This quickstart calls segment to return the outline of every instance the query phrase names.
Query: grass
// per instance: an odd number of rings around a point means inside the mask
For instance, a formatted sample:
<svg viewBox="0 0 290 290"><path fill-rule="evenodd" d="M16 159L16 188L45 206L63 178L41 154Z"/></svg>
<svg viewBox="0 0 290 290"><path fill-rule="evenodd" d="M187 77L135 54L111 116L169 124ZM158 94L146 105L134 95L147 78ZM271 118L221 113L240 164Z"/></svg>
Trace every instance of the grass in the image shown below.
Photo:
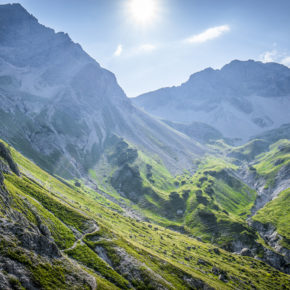
<svg viewBox="0 0 290 290"><path fill-rule="evenodd" d="M199 237L207 241L213 241L224 246L229 243L238 236L241 231L247 231L247 226L245 221L246 217L250 214L250 210L254 203L256 195L255 191L251 189L233 176L232 173L237 167L224 159L208 156L199 164L199 168L193 176L182 176L178 177L179 185L178 191L180 195L186 191L190 193L187 201L185 214L184 217L186 229L194 235Z"/></svg>
<svg viewBox="0 0 290 290"><path fill-rule="evenodd" d="M35 214L36 212L38 216L40 216L43 223L47 226L51 233L56 243L60 248L60 249L64 249L72 246L75 240L75 237L71 229L67 227L64 223L48 210L44 208L42 204L38 202L26 193L19 189L14 186L9 179L14 178L11 176L6 176L5 184L10 193L13 197L13 202L12 207L21 212L32 222L38 226L38 223ZM36 210L32 210L33 207Z"/></svg>
<svg viewBox="0 0 290 290"><path fill-rule="evenodd" d="M282 241L283 245L290 249L290 228L289 224L290 218L290 188L280 193L279 196L270 202L263 208L257 212L253 218L255 220L265 224L270 224L274 225L278 233L284 237L284 240Z"/></svg>
<svg viewBox="0 0 290 290"><path fill-rule="evenodd" d="M93 270L98 273L112 283L119 287L123 289L127 289L129 288L128 281L116 272L106 263L92 250L87 246L86 245L82 245L78 244L74 249L65 251L67 255Z"/></svg>
<svg viewBox="0 0 290 290"><path fill-rule="evenodd" d="M267 152L258 156L254 167L258 175L263 177L267 181L265 186L266 188L275 186L275 178L280 169L285 166L290 166L290 140L280 140L270 146L270 150Z"/></svg>
<svg viewBox="0 0 290 290"><path fill-rule="evenodd" d="M263 152L268 150L269 146L268 142L264 140L256 139L249 142L244 145L235 147L230 150L229 156L242 160L250 161L252 160L258 155Z"/></svg>
<svg viewBox="0 0 290 290"><path fill-rule="evenodd" d="M89 285L84 281L84 280L74 284L66 279L69 276L74 277L76 269L71 267L67 262L67 261L55 259L48 262L47 260L40 256L32 252L23 249L13 242L9 241L5 239L0 239L0 256L10 259L19 263L30 273L29 279L31 279L33 284L38 288L45 289L78 289L81 284L82 289L90 289ZM24 289L20 282L13 278L12 284L9 278L9 283L15 286L13 289ZM15 284L17 281L17 285ZM20 288L15 287L17 286Z"/></svg>
<svg viewBox="0 0 290 290"><path fill-rule="evenodd" d="M89 219L68 205L63 202L60 202L57 198L50 194L47 190L40 186L30 181L28 178L24 177L20 178L14 175L7 175L6 179L16 187L23 192L24 192L42 204L42 206L50 211L54 216L58 217L61 221L67 225L71 226L82 232L87 229Z"/></svg>
<svg viewBox="0 0 290 290"><path fill-rule="evenodd" d="M36 222L34 210L42 217L48 226L50 221L50 229L55 229L53 236L58 241L57 234L63 231L69 238L71 226L83 232L88 230L88 225L95 221L100 227L100 231L93 235L87 234L81 242L73 249L67 249L72 245L73 239L67 244L63 243L62 247L66 249L66 254L89 273L91 273L108 288L113 284L117 287L126 288L129 280L118 272L118 266L111 268L94 252L94 245L102 245L110 258L117 266L119 258L115 248L122 248L131 256L145 266L140 270L146 282L146 273L150 270L160 276L152 275L153 282L163 284L165 279L174 289L187 289L194 288L185 282L191 277L196 283L200 280L217 289L250 289L254 287L261 289L280 289L283 284L289 285L289 277L258 260L233 254L223 250L215 254L213 245L201 242L187 235L170 230L160 225L139 221L123 215L115 210L112 202L106 201L105 197L95 198L100 195L83 185L75 187L73 182L63 182L45 172L14 150L12 150L13 158L21 166L22 178L11 175L5 176L6 184L13 197L14 206L32 222ZM224 191L224 175L219 176L215 174L224 170L235 169L235 166L218 159L209 158L206 162L201 164L198 171L192 177L186 174L176 178L180 185L174 187L180 197L185 189L190 191L186 208L192 206L196 215L200 211L207 210L203 204L195 205L197 201L196 190L201 190L203 196L208 202L210 212L215 215L219 228L226 227L225 233L237 231L236 227L243 225L245 217L240 215L241 209L225 202L221 199L217 200L210 198L210 194L206 193L208 186L216 184L213 188L217 192L221 186ZM44 263L34 263L31 257L17 245L11 246L3 245L1 255L10 255L13 259L17 259L31 269L33 275L39 275L39 283L46 289L51 288L53 283L59 289L63 289L66 282L62 279L67 273L66 267L55 262L50 268ZM244 202L243 207L252 202L252 196L245 187L244 191L236 191L236 200ZM228 274L229 283L222 282L212 271L213 266L220 268ZM160 222L181 226L183 221L175 220L170 221L160 216ZM195 228L199 221L188 214L195 222L191 230L204 231L204 228ZM205 171L216 172L213 176ZM26 202L30 204L33 210L26 206ZM221 211L214 209L216 205L220 207ZM8 248L15 249L9 254ZM207 180L199 181L203 177L207 177ZM200 264L200 259L207 262ZM138 281L131 282L138 286ZM224 213L223 209L227 210L228 214Z"/></svg>

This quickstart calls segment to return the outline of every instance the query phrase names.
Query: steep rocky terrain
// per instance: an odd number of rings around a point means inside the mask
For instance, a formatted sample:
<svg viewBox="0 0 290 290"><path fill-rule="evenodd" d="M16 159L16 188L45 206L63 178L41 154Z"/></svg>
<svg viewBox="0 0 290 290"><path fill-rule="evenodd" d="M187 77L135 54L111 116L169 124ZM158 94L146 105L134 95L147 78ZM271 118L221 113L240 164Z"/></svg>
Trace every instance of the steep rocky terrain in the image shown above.
<svg viewBox="0 0 290 290"><path fill-rule="evenodd" d="M48 228L34 206L26 199L17 194L13 195L7 190L4 180L4 175L14 175L20 178L20 172L9 151L3 143L0 143L0 226L0 254L1 258L0 267L0 289L21 289L22 286L26 289L39 289L39 287L57 287L64 284L68 287L73 287L94 288L95 283L95 279L90 275L81 269L63 258L59 249L54 241Z"/></svg>
<svg viewBox="0 0 290 290"><path fill-rule="evenodd" d="M195 140L203 144L209 143L216 140L222 139L224 138L222 134L217 130L215 128L204 123L198 122L193 122L189 124L175 122L167 121L169 120L164 120L165 123L175 129L185 134Z"/></svg>
<svg viewBox="0 0 290 290"><path fill-rule="evenodd" d="M245 141L251 136L256 135L266 130L276 128L285 123L290 123L289 107L290 105L290 68L276 63L262 63L251 60L247 61L241 61L235 60L218 70L214 70L209 68L190 76L189 80L179 86L159 89L159 90L143 94L133 99L135 105L160 118L171 121L189 124L193 122L202 122L214 127L222 133L225 137Z"/></svg>

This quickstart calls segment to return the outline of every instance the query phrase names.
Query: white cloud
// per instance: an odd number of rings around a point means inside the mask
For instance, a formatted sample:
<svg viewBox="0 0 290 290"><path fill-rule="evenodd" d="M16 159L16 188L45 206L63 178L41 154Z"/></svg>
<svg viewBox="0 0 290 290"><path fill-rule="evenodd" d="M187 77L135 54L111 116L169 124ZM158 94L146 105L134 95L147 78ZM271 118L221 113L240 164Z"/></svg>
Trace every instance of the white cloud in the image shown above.
<svg viewBox="0 0 290 290"><path fill-rule="evenodd" d="M157 49L157 46L149 43L144 43L146 44L143 44L131 47L127 47L126 51L124 51L123 46L122 44L119 44L116 49L113 55L114 57L118 57L121 55L128 57L136 55L145 53L149 53Z"/></svg>
<svg viewBox="0 0 290 290"><path fill-rule="evenodd" d="M230 27L227 25L224 25L220 26L212 27L206 30L199 34L194 35L186 39L186 42L191 43L202 43L212 39L216 38L220 36L226 32L230 31Z"/></svg>
<svg viewBox="0 0 290 290"><path fill-rule="evenodd" d="M261 61L265 63L270 62L275 62L277 59L277 51L275 50L271 50L273 51L267 51L260 55L260 57Z"/></svg>
<svg viewBox="0 0 290 290"><path fill-rule="evenodd" d="M123 50L123 46L120 44L119 44L116 49L114 53L114 56L120 56L122 54Z"/></svg>
<svg viewBox="0 0 290 290"><path fill-rule="evenodd" d="M265 63L270 62L274 62L282 64L286 66L290 67L290 60L289 51L288 54L285 50L284 52L278 51L275 49L267 51L266 51L260 55L260 60Z"/></svg>
<svg viewBox="0 0 290 290"><path fill-rule="evenodd" d="M286 66L290 67L290 56L286 56L288 57L284 57L281 61L282 64Z"/></svg>

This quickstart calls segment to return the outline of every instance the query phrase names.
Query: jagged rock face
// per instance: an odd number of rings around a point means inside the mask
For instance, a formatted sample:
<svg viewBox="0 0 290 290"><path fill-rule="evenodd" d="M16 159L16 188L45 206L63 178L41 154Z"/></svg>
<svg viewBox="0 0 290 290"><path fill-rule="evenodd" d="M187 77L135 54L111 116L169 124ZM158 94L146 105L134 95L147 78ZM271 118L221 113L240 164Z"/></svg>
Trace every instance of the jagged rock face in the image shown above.
<svg viewBox="0 0 290 290"><path fill-rule="evenodd" d="M100 67L98 63L83 51L80 45L74 43L67 34L57 33L42 25L19 4L0 6L0 77L0 108L1 136L39 164L50 171L66 177L82 175L95 164L103 150L105 141L112 133L123 137L137 146L149 152L159 155L166 165L172 168L182 168L190 165L193 154L201 154L203 150L188 139L177 134L171 129L132 106L130 101L118 84L114 75L110 72Z"/></svg>
<svg viewBox="0 0 290 290"><path fill-rule="evenodd" d="M251 210L253 216L259 209L263 208L268 202L269 202L278 196L281 192L290 187L290 178L289 180L290 172L290 167L287 163L286 165L282 166L276 175L271 186L266 186L267 181L265 178L258 176L254 170L249 170L247 167L243 167L239 172L239 176L241 180L256 190L257 194L257 197L253 206Z"/></svg>
<svg viewBox="0 0 290 290"><path fill-rule="evenodd" d="M9 239L12 237L16 238L20 243L23 248L30 250L42 255L50 257L60 257L61 255L55 243L52 241L50 233L46 226L42 224L41 220L37 215L38 219L39 227L37 227L31 223L19 212L13 210L11 205L12 199L4 183L4 177L2 173L21 175L17 165L14 161L8 148L4 144L0 142L0 157L9 164L6 166L0 166L0 197L5 206L5 211L6 213L4 217L0 219L0 235ZM3 164L3 163L0 158L0 163ZM29 207L28 202L27 205Z"/></svg>
<svg viewBox="0 0 290 290"><path fill-rule="evenodd" d="M20 174L20 173L19 169L17 165L12 158L10 151L6 147L1 141L0 144L0 157L1 157L6 161L10 168L12 172L19 176Z"/></svg>
<svg viewBox="0 0 290 290"><path fill-rule="evenodd" d="M251 60L247 61L238 61L236 60L225 66L220 70L214 70L210 68L192 75L187 82L178 87L165 88L144 94L134 99L133 102L138 106L143 108L148 112L156 116L172 121L188 123L195 121L203 122L212 126L219 130L225 137L238 138L245 140L254 135L266 130L279 127L282 123L289 123L290 117L288 113L288 109L290 105L290 69L282 65L274 63L266 63L256 62Z"/></svg>
<svg viewBox="0 0 290 290"><path fill-rule="evenodd" d="M260 235L266 242L269 245L277 252L270 251L269 249L265 249L265 253L263 259L272 266L277 268L289 274L290 272L290 250L280 245L280 241L283 239L277 232L274 226L270 224L263 224L257 221L250 220L250 224Z"/></svg>

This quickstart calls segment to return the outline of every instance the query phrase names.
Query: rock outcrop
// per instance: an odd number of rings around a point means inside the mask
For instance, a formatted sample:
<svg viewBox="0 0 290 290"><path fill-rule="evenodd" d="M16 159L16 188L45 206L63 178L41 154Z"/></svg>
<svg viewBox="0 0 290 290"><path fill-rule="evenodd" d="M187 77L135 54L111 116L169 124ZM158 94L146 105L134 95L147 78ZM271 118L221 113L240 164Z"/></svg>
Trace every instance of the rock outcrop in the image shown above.
<svg viewBox="0 0 290 290"><path fill-rule="evenodd" d="M36 224L31 222L22 212L13 208L13 203L15 203L15 199L6 188L3 174L16 174L20 176L20 172L17 165L14 161L8 148L2 143L0 143L0 289L21 289L22 286L26 289L39 289L44 286L37 275L37 271L41 271L42 266L47 271L62 267L67 273L67 287L74 285L74 286L96 288L95 279L84 271L77 268L64 259L49 230L40 217L29 202L24 199L22 201L25 206L24 211L29 211L34 212L34 216L36 220ZM54 266L55 262L58 265Z"/></svg>

